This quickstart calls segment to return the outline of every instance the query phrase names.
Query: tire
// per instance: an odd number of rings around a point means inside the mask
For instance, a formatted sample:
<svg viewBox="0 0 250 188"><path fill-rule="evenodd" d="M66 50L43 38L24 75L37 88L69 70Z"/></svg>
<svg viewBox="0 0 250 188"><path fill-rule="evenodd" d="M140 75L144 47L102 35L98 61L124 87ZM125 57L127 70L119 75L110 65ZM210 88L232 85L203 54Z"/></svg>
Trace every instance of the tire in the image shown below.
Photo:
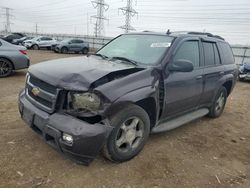
<svg viewBox="0 0 250 188"><path fill-rule="evenodd" d="M89 51L88 48L83 48L82 51L83 54L88 54Z"/></svg>
<svg viewBox="0 0 250 188"><path fill-rule="evenodd" d="M212 118L216 118L220 116L222 113L224 109L226 103L227 97L227 91L225 87L221 87L217 93L217 94L213 103L213 104L210 109L208 116Z"/></svg>
<svg viewBox="0 0 250 188"><path fill-rule="evenodd" d="M66 47L62 47L61 49L61 53L65 53L63 54L68 53L68 48Z"/></svg>
<svg viewBox="0 0 250 188"><path fill-rule="evenodd" d="M11 62L8 60L4 58L0 58L0 78L6 77L10 75L11 74L13 70L13 66Z"/></svg>
<svg viewBox="0 0 250 188"><path fill-rule="evenodd" d="M38 45L36 44L32 46L32 49L35 50L39 50L40 49Z"/></svg>
<svg viewBox="0 0 250 188"><path fill-rule="evenodd" d="M115 114L110 117L110 124L115 128L111 132L103 148L103 153L106 158L112 161L118 162L122 162L127 161L133 158L140 153L144 146L148 138L150 131L150 121L148 115L142 108L138 106L133 104L129 104Z"/></svg>

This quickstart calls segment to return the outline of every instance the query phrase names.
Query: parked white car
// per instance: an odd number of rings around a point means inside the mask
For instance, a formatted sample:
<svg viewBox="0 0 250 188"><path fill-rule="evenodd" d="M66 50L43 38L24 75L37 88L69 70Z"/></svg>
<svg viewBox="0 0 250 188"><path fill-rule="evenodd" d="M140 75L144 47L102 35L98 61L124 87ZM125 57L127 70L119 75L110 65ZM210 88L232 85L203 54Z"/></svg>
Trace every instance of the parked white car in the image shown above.
<svg viewBox="0 0 250 188"><path fill-rule="evenodd" d="M45 48L50 49L52 45L53 44L57 42L54 38L41 36L40 37L36 37L31 40L27 40L23 42L23 44L26 48L31 49L39 50L41 48Z"/></svg>

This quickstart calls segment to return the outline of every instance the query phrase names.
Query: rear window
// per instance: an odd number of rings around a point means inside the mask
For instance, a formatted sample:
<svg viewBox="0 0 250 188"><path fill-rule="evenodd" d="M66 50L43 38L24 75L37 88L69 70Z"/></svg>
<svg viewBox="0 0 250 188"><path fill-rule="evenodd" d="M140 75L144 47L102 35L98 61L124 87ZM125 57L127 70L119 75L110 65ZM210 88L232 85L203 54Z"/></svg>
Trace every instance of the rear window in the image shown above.
<svg viewBox="0 0 250 188"><path fill-rule="evenodd" d="M219 52L220 50L222 64L234 64L234 57L230 46L229 45L229 44L222 42L217 43L219 44Z"/></svg>

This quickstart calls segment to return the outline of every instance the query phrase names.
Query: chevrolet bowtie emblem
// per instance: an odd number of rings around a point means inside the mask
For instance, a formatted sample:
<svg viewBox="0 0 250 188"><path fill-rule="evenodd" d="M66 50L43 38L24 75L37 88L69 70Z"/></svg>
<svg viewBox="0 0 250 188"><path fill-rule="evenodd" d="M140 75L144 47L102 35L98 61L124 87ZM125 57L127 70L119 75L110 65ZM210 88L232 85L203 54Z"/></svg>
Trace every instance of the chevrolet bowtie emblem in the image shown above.
<svg viewBox="0 0 250 188"><path fill-rule="evenodd" d="M30 91L32 92L34 96L38 96L40 92L40 89L36 87L35 87Z"/></svg>

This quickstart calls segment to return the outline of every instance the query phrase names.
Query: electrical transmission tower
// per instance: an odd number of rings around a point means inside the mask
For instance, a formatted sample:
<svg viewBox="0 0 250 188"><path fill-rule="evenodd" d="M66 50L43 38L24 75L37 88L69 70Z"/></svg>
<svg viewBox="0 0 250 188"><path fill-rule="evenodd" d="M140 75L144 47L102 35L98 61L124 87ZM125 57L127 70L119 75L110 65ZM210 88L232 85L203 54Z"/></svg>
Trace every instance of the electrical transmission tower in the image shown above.
<svg viewBox="0 0 250 188"><path fill-rule="evenodd" d="M125 25L118 27L125 30L125 33L127 33L131 30L135 30L135 28L131 26L131 17L135 16L137 14L138 16L138 12L132 8L132 6L133 0L127 0L127 6L125 7L119 8L125 16Z"/></svg>
<svg viewBox="0 0 250 188"><path fill-rule="evenodd" d="M5 25L5 32L6 34L11 32L11 24L12 24L10 20L13 15L10 14L10 11L14 9L12 9L7 7L2 7L3 11L4 9L5 14L2 14L5 16L6 20L4 23Z"/></svg>
<svg viewBox="0 0 250 188"><path fill-rule="evenodd" d="M93 6L93 7L97 9L97 15L93 16L90 17L97 19L95 21L94 31L95 37L104 35L104 21L107 20L109 20L104 16L104 12L108 10L109 6L110 5L106 4L104 0L94 0L96 1L91 1Z"/></svg>

